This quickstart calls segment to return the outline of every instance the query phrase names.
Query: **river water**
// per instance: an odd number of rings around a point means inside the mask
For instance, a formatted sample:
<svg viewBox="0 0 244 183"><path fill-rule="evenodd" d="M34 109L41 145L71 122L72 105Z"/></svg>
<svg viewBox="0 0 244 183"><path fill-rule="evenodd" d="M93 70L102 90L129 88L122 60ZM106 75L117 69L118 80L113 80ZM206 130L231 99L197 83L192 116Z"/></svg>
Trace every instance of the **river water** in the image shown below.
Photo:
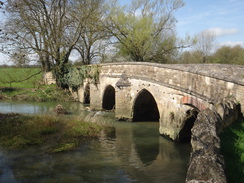
<svg viewBox="0 0 244 183"><path fill-rule="evenodd" d="M185 182L188 160L189 162L190 144L181 144L175 143L160 136L158 132L159 124L156 122L120 122L115 120L113 113L105 112L88 112L82 104L73 102L67 103L61 103L68 111L72 111L72 114L89 121L109 123L115 126L115 133L108 136L103 136L98 140L88 141L80 147L71 152L52 154L45 153L45 147L31 148L15 151L8 151L4 149L0 149L0 183L129 183L133 182L144 183L181 183ZM51 114L55 115L54 108L59 103L51 102L40 103L20 102L0 101L0 112L4 113L13 112L27 114Z"/></svg>

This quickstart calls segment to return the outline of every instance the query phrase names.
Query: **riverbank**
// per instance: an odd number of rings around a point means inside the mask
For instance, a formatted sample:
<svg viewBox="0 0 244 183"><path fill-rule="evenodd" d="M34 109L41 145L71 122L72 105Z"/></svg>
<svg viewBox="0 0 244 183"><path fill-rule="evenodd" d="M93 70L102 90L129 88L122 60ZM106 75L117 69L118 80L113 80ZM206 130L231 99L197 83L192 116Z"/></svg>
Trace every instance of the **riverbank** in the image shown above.
<svg viewBox="0 0 244 183"><path fill-rule="evenodd" d="M225 162L226 166L226 172L228 183L242 183L244 179L244 121L242 118L242 120L235 123L228 128L224 129L223 133L220 135L221 143L221 153L224 157Z"/></svg>
<svg viewBox="0 0 244 183"><path fill-rule="evenodd" d="M0 114L0 146L6 149L19 149L24 148L30 146L39 146L41 145L49 147L45 150L49 153L54 153L72 150L89 139L94 139L99 138L100 134L103 130L112 132L113 128L109 126L95 124L93 123L83 122L78 119L74 117L54 116L27 116L14 113L4 114Z"/></svg>
<svg viewBox="0 0 244 183"><path fill-rule="evenodd" d="M28 88L8 87L0 87L0 99L16 100L35 101L40 101L44 102L49 101L74 101L68 90L59 89L55 86L57 85L49 85L47 86L43 86L36 88Z"/></svg>

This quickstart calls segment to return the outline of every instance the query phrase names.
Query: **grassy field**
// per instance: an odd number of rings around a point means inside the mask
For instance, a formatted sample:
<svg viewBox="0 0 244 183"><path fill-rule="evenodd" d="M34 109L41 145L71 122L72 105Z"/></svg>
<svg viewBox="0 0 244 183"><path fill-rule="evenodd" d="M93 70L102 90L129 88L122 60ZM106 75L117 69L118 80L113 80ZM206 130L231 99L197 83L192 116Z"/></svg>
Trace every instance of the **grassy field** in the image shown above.
<svg viewBox="0 0 244 183"><path fill-rule="evenodd" d="M39 72L42 70L39 68L0 68L0 87L8 87L27 88L33 88L37 86L40 82L42 78L42 73ZM29 77L33 75L34 75L36 76L34 76L30 78ZM38 72L39 74L35 75ZM28 77L30 79L27 79ZM26 79L28 80L25 80ZM22 82L19 82L20 81Z"/></svg>
<svg viewBox="0 0 244 183"><path fill-rule="evenodd" d="M225 160L226 166L226 170L228 181L230 183L242 183L244 179L244 120L242 120L242 121L234 123L230 128L225 129L223 133L220 135L221 143L221 152L223 155Z"/></svg>
<svg viewBox="0 0 244 183"><path fill-rule="evenodd" d="M22 100L35 101L71 101L73 100L68 91L62 90L63 89L58 89L56 85L55 84L51 85L42 85L42 73L40 68L0 68L0 99Z"/></svg>

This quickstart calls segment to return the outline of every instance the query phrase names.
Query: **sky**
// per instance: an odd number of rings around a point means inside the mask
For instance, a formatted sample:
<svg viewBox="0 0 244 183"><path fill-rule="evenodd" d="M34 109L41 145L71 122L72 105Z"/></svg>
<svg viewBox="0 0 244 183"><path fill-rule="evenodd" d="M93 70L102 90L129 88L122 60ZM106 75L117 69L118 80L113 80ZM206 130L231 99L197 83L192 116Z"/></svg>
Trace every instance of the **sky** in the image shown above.
<svg viewBox="0 0 244 183"><path fill-rule="evenodd" d="M227 45L232 46L239 44L244 47L244 0L183 0L185 6L179 9L175 14L177 21L176 27L177 35L181 38L187 37L185 35L193 36L203 31L210 30L214 32L216 36L216 41L219 46ZM0 54L0 65L7 62L3 55ZM132 0L118 0L123 4L128 4Z"/></svg>
<svg viewBox="0 0 244 183"><path fill-rule="evenodd" d="M209 30L213 31L215 34L217 43L222 46L223 45L227 45L232 46L238 44L242 45L244 47L244 0L184 0L185 6L178 10L175 15L178 22L176 26L178 35L183 38L187 34L191 36L198 33L202 31Z"/></svg>
<svg viewBox="0 0 244 183"><path fill-rule="evenodd" d="M215 33L217 44L220 46L226 45L231 46L238 44L242 45L244 48L244 0L182 0L186 5L176 11L175 16L177 20L176 28L177 34L180 38L184 38L188 35L192 37L200 32L210 30ZM118 0L123 4L127 4L131 2L131 0Z"/></svg>

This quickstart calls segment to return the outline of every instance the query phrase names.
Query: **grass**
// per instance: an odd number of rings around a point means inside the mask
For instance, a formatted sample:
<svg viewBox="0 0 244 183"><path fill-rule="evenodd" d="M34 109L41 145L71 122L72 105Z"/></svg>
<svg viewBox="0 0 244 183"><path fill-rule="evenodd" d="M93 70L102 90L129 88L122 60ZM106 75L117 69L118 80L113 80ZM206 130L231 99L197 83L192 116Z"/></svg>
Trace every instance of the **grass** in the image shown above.
<svg viewBox="0 0 244 183"><path fill-rule="evenodd" d="M14 82L16 81L20 81L25 79L41 71L41 69L39 68L0 68L0 87L5 87L24 88L33 88L37 86L41 80L42 78L42 73L40 73L22 82Z"/></svg>
<svg viewBox="0 0 244 183"><path fill-rule="evenodd" d="M39 83L41 83L42 75L41 73L25 81L19 82L14 82L8 83L11 81L23 80L23 79L27 78L32 75L41 71L40 68L0 68L0 99L20 100L37 101L73 101L72 97L71 97L69 92L61 89L58 89L56 85L55 84L46 86Z"/></svg>
<svg viewBox="0 0 244 183"><path fill-rule="evenodd" d="M46 86L42 86L38 88L30 88L26 89L22 88L12 88L6 87L0 88L0 99L22 100L31 101L71 101L73 100L69 92L69 91L64 90L60 89L57 88L56 85L50 85Z"/></svg>
<svg viewBox="0 0 244 183"><path fill-rule="evenodd" d="M47 149L47 153L54 153L66 151L74 149L82 143L88 139L93 139L99 137L100 133L103 129L108 128L112 129L111 127L99 125L98 124L83 122L77 119L73 118L58 117L44 116L27 116L16 114L0 114L0 146L9 149L17 149L24 148L29 146L33 146L48 145L52 144L52 146Z"/></svg>
<svg viewBox="0 0 244 183"><path fill-rule="evenodd" d="M223 133L220 135L221 143L221 152L223 155L225 160L227 177L229 183L242 183L244 179L244 120L242 120L242 121L234 123L230 128L225 129Z"/></svg>

